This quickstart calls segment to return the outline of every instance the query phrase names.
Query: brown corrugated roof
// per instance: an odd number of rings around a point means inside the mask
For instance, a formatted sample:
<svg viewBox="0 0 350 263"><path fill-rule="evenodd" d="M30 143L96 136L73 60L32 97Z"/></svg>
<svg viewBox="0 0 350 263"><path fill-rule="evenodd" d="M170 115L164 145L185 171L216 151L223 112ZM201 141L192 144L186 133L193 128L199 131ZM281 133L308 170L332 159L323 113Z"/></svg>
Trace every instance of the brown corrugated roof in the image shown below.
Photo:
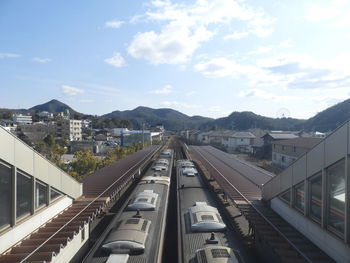
<svg viewBox="0 0 350 263"><path fill-rule="evenodd" d="M290 139L286 140L283 140L272 142L272 144L289 146L293 146L305 148L310 149L312 148L319 143L322 139L320 138L305 137L301 137L299 138Z"/></svg>

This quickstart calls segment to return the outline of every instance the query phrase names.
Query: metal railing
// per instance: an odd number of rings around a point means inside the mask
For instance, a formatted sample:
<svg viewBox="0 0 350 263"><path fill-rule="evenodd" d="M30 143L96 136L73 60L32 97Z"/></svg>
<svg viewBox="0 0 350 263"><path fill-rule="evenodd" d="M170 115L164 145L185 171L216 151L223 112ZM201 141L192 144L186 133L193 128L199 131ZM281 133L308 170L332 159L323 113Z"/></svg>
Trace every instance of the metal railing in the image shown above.
<svg viewBox="0 0 350 263"><path fill-rule="evenodd" d="M309 259L307 255L306 255L291 241L269 220L265 216L253 203L249 200L233 185L232 185L220 171L206 158L200 152L193 148L213 169L224 179L237 193L239 193L246 202L253 207L258 214L279 234L288 242L288 244L292 246L299 254L299 255L303 257L307 262L312 263L313 261Z"/></svg>

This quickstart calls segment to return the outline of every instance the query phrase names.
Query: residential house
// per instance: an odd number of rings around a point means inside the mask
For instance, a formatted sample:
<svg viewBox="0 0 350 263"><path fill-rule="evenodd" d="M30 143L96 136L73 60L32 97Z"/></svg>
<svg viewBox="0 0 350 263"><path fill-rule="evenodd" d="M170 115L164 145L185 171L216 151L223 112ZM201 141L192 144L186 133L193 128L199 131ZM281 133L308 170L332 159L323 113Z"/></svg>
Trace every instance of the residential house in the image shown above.
<svg viewBox="0 0 350 263"><path fill-rule="evenodd" d="M252 151L252 147L254 140L255 136L250 132L242 131L238 132L232 131L229 133L227 132L223 134L221 144L225 146L226 147L228 152L234 152L251 153Z"/></svg>
<svg viewBox="0 0 350 263"><path fill-rule="evenodd" d="M297 159L308 151L319 143L323 139L319 138L306 137L302 138L297 138L286 140L280 140L272 142L272 164L281 168L286 168Z"/></svg>
<svg viewBox="0 0 350 263"><path fill-rule="evenodd" d="M264 143L263 141L262 152L262 157L269 158L271 158L272 154L272 145L271 147L272 142L278 141L281 140L285 140L292 139L300 137L293 132L279 131L270 131L272 132L268 132L263 136L262 136Z"/></svg>

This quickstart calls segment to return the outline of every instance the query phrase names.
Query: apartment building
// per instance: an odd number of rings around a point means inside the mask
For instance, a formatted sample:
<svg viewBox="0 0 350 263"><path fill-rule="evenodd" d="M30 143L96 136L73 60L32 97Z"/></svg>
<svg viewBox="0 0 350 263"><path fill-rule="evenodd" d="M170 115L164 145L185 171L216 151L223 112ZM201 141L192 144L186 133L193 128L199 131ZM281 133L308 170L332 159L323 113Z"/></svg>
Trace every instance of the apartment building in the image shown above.
<svg viewBox="0 0 350 263"><path fill-rule="evenodd" d="M59 119L56 124L56 136L60 138L65 138L63 137L69 138L70 141L81 141L82 139L82 121L80 120L75 120Z"/></svg>

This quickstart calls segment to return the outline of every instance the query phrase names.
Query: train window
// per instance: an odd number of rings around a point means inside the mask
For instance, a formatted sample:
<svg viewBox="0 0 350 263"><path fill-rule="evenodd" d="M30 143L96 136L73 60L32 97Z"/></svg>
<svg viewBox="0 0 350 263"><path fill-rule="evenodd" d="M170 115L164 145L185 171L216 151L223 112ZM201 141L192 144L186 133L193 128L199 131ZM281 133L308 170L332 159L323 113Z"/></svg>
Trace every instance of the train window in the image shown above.
<svg viewBox="0 0 350 263"><path fill-rule="evenodd" d="M304 183L300 183L294 187L294 207L301 211L302 212L304 212L305 202L305 196Z"/></svg>
<svg viewBox="0 0 350 263"><path fill-rule="evenodd" d="M320 223L321 222L322 214L323 199L322 194L322 174L321 172L311 177L311 178L309 182L310 200L309 198L309 214L311 218Z"/></svg>
<svg viewBox="0 0 350 263"><path fill-rule="evenodd" d="M1 210L0 219L0 228L10 225L11 221L11 203L12 197L11 199L12 193L12 168L2 163L0 163L0 212Z"/></svg>
<svg viewBox="0 0 350 263"><path fill-rule="evenodd" d="M345 222L345 164L344 160L343 160L327 168L326 172L328 185L328 199L327 220L327 224L329 229L335 232L341 236L345 235L344 234Z"/></svg>
<svg viewBox="0 0 350 263"><path fill-rule="evenodd" d="M281 194L280 197L282 200L288 203L290 203L291 199L291 192L289 188L288 190Z"/></svg>

